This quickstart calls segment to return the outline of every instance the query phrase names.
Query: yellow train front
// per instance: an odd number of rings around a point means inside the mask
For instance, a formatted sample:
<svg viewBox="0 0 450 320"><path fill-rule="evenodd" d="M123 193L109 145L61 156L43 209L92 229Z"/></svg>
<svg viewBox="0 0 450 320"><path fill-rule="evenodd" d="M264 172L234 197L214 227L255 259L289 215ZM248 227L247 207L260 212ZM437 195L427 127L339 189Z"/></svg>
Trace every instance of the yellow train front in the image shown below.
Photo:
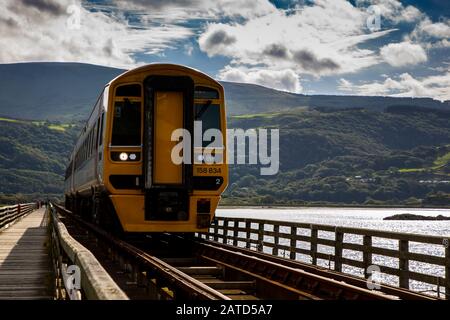
<svg viewBox="0 0 450 320"><path fill-rule="evenodd" d="M223 87L217 81L198 71L187 67L169 64L150 64L124 73L107 84L98 99L73 151L66 173L65 187L66 207L91 220L108 228L119 228L125 232L205 232L214 216L221 194L228 184L228 169L226 163L226 119Z"/></svg>

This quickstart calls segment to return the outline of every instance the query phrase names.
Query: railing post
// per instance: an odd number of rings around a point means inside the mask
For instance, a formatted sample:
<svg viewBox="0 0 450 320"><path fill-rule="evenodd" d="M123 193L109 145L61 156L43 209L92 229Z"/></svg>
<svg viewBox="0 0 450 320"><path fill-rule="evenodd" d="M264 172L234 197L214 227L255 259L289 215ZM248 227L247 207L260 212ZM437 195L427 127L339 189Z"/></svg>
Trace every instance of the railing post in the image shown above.
<svg viewBox="0 0 450 320"><path fill-rule="evenodd" d="M295 238L296 238L297 234L297 227L291 226L291 231L290 248L290 259L295 260L296 258L296 242L297 242Z"/></svg>
<svg viewBox="0 0 450 320"><path fill-rule="evenodd" d="M278 246L279 242L279 226L278 224L274 225L276 224L273 225L274 239L274 245L272 253L273 255L278 256L278 252L279 250Z"/></svg>
<svg viewBox="0 0 450 320"><path fill-rule="evenodd" d="M337 228L336 227L335 234L335 249L334 266L334 270L341 272L342 270L342 260L343 244L344 234Z"/></svg>
<svg viewBox="0 0 450 320"><path fill-rule="evenodd" d="M237 240L239 233L238 229L239 227L239 220L237 218L234 220L233 235L233 245L236 246L238 245L238 238Z"/></svg>
<svg viewBox="0 0 450 320"><path fill-rule="evenodd" d="M264 234L264 223L259 222L258 235L258 240L257 251L262 252L263 252L263 248Z"/></svg>
<svg viewBox="0 0 450 320"><path fill-rule="evenodd" d="M446 299L450 299L450 239L444 239L445 253L445 289Z"/></svg>
<svg viewBox="0 0 450 320"><path fill-rule="evenodd" d="M311 225L311 227L310 252L312 260L312 264L315 265L317 264L317 246L318 230L315 226Z"/></svg>
<svg viewBox="0 0 450 320"><path fill-rule="evenodd" d="M367 278L371 275L368 273L368 269L372 264L372 254L371 250L372 246L372 236L367 235L363 235L363 256L364 272L365 278Z"/></svg>
<svg viewBox="0 0 450 320"><path fill-rule="evenodd" d="M218 218L215 222L214 226L213 227L214 232L213 237L214 241L217 242L218 242L218 238L219 238L218 234L219 228L219 222Z"/></svg>
<svg viewBox="0 0 450 320"><path fill-rule="evenodd" d="M223 231L223 237L224 235L223 242L224 244L228 244L228 233L229 225L229 221L226 217L224 220Z"/></svg>
<svg viewBox="0 0 450 320"><path fill-rule="evenodd" d="M251 221L246 221L246 248L249 249L251 244Z"/></svg>
<svg viewBox="0 0 450 320"><path fill-rule="evenodd" d="M406 240L399 240L399 268L400 272L399 281L399 287L409 289L409 275L408 277L409 269L409 262L408 258L409 246L409 242Z"/></svg>

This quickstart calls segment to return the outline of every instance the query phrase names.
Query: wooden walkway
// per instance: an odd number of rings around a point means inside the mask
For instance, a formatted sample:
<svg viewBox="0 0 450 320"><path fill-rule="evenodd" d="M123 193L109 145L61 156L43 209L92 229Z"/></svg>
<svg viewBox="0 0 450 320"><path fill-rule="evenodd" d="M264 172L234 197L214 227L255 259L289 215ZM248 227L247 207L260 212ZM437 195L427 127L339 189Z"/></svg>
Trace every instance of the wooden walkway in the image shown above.
<svg viewBox="0 0 450 320"><path fill-rule="evenodd" d="M47 228L47 220L44 207L31 213L12 225L7 229L0 232L0 300L7 299L52 299L52 271L51 262L49 256L49 240Z"/></svg>

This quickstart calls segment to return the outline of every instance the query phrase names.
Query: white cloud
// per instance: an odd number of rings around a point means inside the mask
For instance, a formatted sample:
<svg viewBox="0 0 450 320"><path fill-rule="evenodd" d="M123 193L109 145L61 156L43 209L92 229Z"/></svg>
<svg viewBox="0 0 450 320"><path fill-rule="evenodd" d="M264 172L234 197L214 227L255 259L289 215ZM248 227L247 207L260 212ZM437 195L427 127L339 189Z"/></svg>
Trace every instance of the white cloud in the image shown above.
<svg viewBox="0 0 450 320"><path fill-rule="evenodd" d="M415 7L411 5L405 7L400 1L396 0L357 0L356 2L357 6L364 6L373 5L377 7L381 15L381 21L386 20L395 23L405 22L410 23L420 20L423 16L423 13Z"/></svg>
<svg viewBox="0 0 450 320"><path fill-rule="evenodd" d="M407 38L420 43L428 49L443 48L450 47L450 19L440 21L440 22L433 23L430 18L426 17L420 21L415 28Z"/></svg>
<svg viewBox="0 0 450 320"><path fill-rule="evenodd" d="M186 44L184 47L184 51L186 55L191 56L192 56L193 52L194 52L194 48L192 44Z"/></svg>
<svg viewBox="0 0 450 320"><path fill-rule="evenodd" d="M129 67L137 63L132 55L137 52L150 53L159 53L168 48L173 47L174 42L187 38L193 34L192 30L175 24L158 25L145 28L131 28L126 21L117 16L112 16L102 12L90 12L81 6L81 0L44 0L40 1L22 0L5 0L0 9L0 48L0 62L4 63L26 61L64 61L83 62L123 67ZM77 10L80 14L80 28L69 28L67 23L77 12L67 10L71 4L76 4Z"/></svg>
<svg viewBox="0 0 450 320"><path fill-rule="evenodd" d="M276 71L289 69L296 73L318 76L356 72L362 69L379 63L380 59L374 50L357 48L359 45L371 39L381 37L394 30L386 30L372 33L367 29L366 22L368 15L365 8L354 7L351 3L343 0L316 0L313 5L299 6L293 11L278 10L265 15L246 20L240 23L235 22L225 23L211 23L207 25L204 32L199 38L199 48L210 56L225 56L232 59L231 66L258 68L272 71Z"/></svg>
<svg viewBox="0 0 450 320"><path fill-rule="evenodd" d="M413 44L407 41L399 43L392 43L384 46L380 49L380 53L382 57L386 62L395 67L400 67L408 65L413 65L427 61L427 55L425 51L421 46L417 44Z"/></svg>
<svg viewBox="0 0 450 320"><path fill-rule="evenodd" d="M267 0L254 0L250 1L244 0L173 0L169 1L165 0L117 0L113 2L117 7L121 9L142 11L143 14L147 14L152 17L163 16L170 19L207 19L223 17L237 17L250 18L265 15L270 13L276 11L276 7Z"/></svg>
<svg viewBox="0 0 450 320"><path fill-rule="evenodd" d="M227 67L221 71L219 78L223 80L235 82L259 84L260 85L285 91L300 93L302 89L298 75L294 71L289 69L276 71L274 70L257 70L259 69L249 70L238 68Z"/></svg>
<svg viewBox="0 0 450 320"><path fill-rule="evenodd" d="M421 33L429 36L432 37L441 39L446 38L450 38L450 18L446 21L434 23L428 18L427 18L423 20L422 20L417 27L416 26L415 32Z"/></svg>
<svg viewBox="0 0 450 320"><path fill-rule="evenodd" d="M365 95L376 96L380 95L385 96L408 97L429 97L441 101L450 100L450 69L446 73L420 78L415 78L408 73L403 73L395 79L388 77L384 81L359 84L354 84L342 77L338 82L338 88L339 90L358 95Z"/></svg>

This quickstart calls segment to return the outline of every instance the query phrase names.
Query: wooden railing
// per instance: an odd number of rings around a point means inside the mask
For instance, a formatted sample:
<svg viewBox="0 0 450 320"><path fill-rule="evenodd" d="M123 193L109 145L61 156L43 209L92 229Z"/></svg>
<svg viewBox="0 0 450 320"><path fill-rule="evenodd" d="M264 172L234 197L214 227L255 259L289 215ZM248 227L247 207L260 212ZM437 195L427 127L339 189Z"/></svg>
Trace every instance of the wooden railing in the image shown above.
<svg viewBox="0 0 450 320"><path fill-rule="evenodd" d="M0 229L6 227L6 226L22 216L31 212L37 208L37 204L35 203L26 203L24 204L19 204L10 206L2 207L0 209Z"/></svg>
<svg viewBox="0 0 450 320"><path fill-rule="evenodd" d="M61 300L79 300L83 299L92 300L129 300L125 294L106 271L92 253L73 238L68 232L65 226L60 220L53 204L50 204L47 208L47 212L50 216L51 250L56 287L55 289L56 299Z"/></svg>
<svg viewBox="0 0 450 320"><path fill-rule="evenodd" d="M328 267L340 272L352 273L352 268L358 268L367 279L374 267L382 273L396 277L400 287L410 289L410 280L414 280L419 282L436 286L433 290L437 295L441 295L445 287L445 296L450 297L450 260L449 237L443 237L356 228L340 227L325 225L239 218L225 218L219 217L208 233L201 237L223 243L238 246L292 259L299 260L299 256L304 255L309 258L307 262L317 265L319 259L328 263ZM443 270L442 275L423 273L411 270L411 262L438 266ZM415 252L411 249L418 245L424 245L431 246L437 250L439 254L434 255L427 253ZM382 247L378 245L380 240L389 241L391 248ZM380 264L380 260L391 259L396 266ZM359 256L360 260L349 256L348 251L353 252L353 256ZM378 263L373 262L375 256ZM324 253L323 248L329 249Z"/></svg>

